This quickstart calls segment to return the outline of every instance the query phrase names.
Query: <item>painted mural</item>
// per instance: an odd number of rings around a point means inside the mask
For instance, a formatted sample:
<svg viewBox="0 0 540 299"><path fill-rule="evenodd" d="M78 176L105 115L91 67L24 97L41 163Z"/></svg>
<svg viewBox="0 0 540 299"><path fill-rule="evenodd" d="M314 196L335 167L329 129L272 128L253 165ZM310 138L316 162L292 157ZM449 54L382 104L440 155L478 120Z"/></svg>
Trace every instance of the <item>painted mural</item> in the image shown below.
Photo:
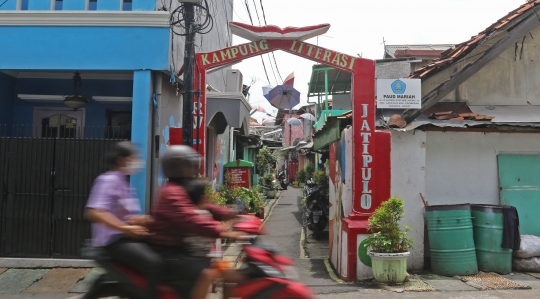
<svg viewBox="0 0 540 299"><path fill-rule="evenodd" d="M329 256L338 273L345 276L347 275L347 250L346 243L347 239L346 232L342 231L342 220L347 217L352 211L353 200L352 199L352 169L349 168L352 163L352 129L349 128L342 131L340 140L330 145L329 172L330 183L329 186L329 200L330 204L329 219Z"/></svg>

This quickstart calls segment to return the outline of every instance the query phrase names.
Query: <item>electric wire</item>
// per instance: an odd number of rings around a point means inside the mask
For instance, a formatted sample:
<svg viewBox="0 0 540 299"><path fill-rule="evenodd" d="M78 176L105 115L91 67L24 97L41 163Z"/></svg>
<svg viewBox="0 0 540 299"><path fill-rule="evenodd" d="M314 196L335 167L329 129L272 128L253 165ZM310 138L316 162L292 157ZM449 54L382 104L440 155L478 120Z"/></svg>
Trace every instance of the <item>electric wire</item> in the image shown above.
<svg viewBox="0 0 540 299"><path fill-rule="evenodd" d="M204 0L204 5L196 3L193 4L197 11L196 15L204 19L201 23L195 24L191 29L191 33L196 34L207 34L212 30L214 25L214 21L209 9L208 1ZM171 12L170 19L170 27L172 32L176 35L182 36L186 36L190 34L185 26L185 21L184 17L185 13L185 5L180 5ZM184 32L180 32L181 29Z"/></svg>
<svg viewBox="0 0 540 299"><path fill-rule="evenodd" d="M249 18L252 26L253 24L254 26L253 21L249 7L248 0L246 0L244 1L246 9L248 13ZM263 55L260 55L264 70L265 74L267 78L268 82L270 82L270 81L266 67L263 57Z"/></svg>
<svg viewBox="0 0 540 299"><path fill-rule="evenodd" d="M283 79L280 73L274 53L275 52L271 52L272 57L276 68L276 70L281 81L282 83L283 81ZM267 25L268 25L266 19L264 7L262 1L263 0L260 0L260 4L263 17L264 24ZM255 0L253 0L254 4L255 6ZM258 18L258 13L257 16ZM259 22L260 24L260 21Z"/></svg>

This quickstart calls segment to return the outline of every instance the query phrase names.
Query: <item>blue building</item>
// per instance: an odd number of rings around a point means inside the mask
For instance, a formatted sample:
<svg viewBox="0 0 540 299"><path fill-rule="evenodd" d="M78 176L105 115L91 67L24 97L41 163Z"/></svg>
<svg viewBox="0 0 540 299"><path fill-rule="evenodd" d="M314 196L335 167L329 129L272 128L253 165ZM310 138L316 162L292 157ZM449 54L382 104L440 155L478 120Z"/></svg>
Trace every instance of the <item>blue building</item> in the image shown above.
<svg viewBox="0 0 540 299"><path fill-rule="evenodd" d="M170 16L179 4L175 0L172 7L164 7L161 0L6 0L0 7L0 256L49 257L77 257L82 241L89 236L88 224L81 215L94 178L104 170L104 154L117 140L130 140L139 146L141 158L147 162L145 171L129 178L144 208L148 209L151 198L160 184L158 158L168 141L168 127L181 125L182 82L178 75L183 63L183 39L170 32ZM232 4L226 7L214 6L214 29L203 37L197 37L197 51L210 51L230 45L232 40L227 24L232 16ZM210 75L207 82L215 88L224 90L226 68Z"/></svg>

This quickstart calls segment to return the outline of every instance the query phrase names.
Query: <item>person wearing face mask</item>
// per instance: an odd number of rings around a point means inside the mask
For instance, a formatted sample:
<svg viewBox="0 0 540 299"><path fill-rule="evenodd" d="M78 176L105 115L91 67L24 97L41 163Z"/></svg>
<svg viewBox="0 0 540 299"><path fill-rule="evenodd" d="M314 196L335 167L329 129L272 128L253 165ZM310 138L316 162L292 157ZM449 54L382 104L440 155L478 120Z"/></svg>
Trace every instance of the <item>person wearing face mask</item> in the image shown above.
<svg viewBox="0 0 540 299"><path fill-rule="evenodd" d="M140 204L129 185L127 177L140 171L143 167L143 162L138 158L135 146L130 142L119 142L108 155L107 160L110 170L102 174L95 180L85 211L86 218L92 222L92 246L103 248L112 259L131 267L146 275L149 285L147 298L158 298L157 283L164 265L164 260L143 240L149 235L147 227L153 220L147 215L141 215L141 209Z"/></svg>

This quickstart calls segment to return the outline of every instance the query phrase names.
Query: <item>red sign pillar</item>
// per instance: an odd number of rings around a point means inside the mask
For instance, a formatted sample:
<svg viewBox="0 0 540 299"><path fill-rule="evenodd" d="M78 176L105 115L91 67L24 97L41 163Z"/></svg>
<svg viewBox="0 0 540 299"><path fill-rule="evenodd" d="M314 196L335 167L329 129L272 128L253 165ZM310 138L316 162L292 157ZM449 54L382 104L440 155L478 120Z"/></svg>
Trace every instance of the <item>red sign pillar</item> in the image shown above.
<svg viewBox="0 0 540 299"><path fill-rule="evenodd" d="M375 62L368 60L358 60L354 68L352 87L351 89L353 117L353 159L354 163L353 180L353 213L349 216L353 219L367 220L377 207L390 197L390 160L391 136L389 132L377 131L375 125Z"/></svg>

